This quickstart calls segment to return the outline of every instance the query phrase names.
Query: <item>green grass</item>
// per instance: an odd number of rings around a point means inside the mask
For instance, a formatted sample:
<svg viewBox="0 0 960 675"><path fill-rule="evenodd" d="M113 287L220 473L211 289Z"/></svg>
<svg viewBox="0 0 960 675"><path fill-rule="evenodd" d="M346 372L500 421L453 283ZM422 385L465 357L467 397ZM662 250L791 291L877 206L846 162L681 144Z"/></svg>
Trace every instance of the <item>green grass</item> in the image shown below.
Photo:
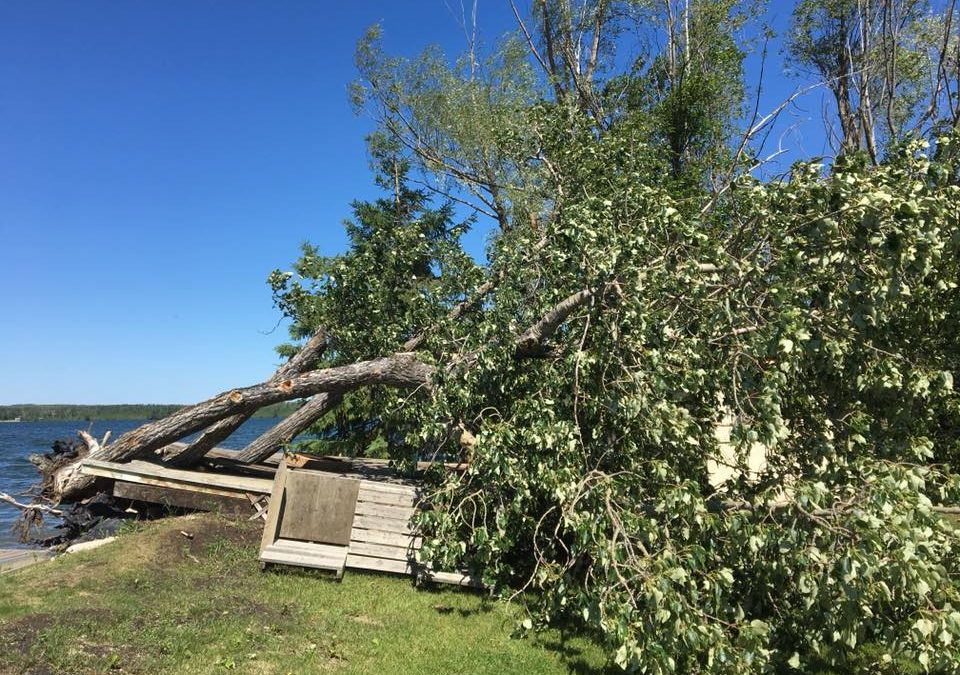
<svg viewBox="0 0 960 675"><path fill-rule="evenodd" d="M341 583L324 574L299 571L260 571L257 562L258 526L204 515L168 519L122 535L116 542L90 552L72 555L0 577L0 673L315 673L525 673L601 672L607 662L598 646L581 637L569 637L555 631L519 639L511 636L522 615L519 607L470 591L438 588L416 589L408 578L347 572ZM192 540L180 535L181 529L194 535Z"/></svg>

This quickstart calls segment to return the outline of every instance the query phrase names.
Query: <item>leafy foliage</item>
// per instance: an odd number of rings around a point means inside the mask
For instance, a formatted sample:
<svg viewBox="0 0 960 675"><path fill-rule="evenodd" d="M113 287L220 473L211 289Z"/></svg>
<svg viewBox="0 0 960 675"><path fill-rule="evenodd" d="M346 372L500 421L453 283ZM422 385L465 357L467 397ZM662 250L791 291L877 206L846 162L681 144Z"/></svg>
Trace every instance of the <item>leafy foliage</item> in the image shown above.
<svg viewBox="0 0 960 675"><path fill-rule="evenodd" d="M340 365L397 351L404 342L438 321L480 275L480 270L458 243L470 222L454 224L451 204L430 210L426 193L408 187L406 164L382 138L370 139L379 184L391 190L391 197L353 204L354 220L345 224L352 247L345 255L322 257L315 246L305 244L292 272L273 271L270 280L277 306L292 320L291 335L300 339L325 325L330 341L321 366ZM395 412L395 395L376 388L348 394L344 402L313 427L319 441L308 441L304 449L353 455L383 456L389 448L396 454L415 452L405 445L402 417Z"/></svg>
<svg viewBox="0 0 960 675"><path fill-rule="evenodd" d="M474 343L482 352L475 368L443 384L423 429L439 443L446 418L468 420L476 440L467 474L448 477L434 492L435 510L423 518L431 535L424 553L444 565L471 564L505 587L537 588L539 621L575 614L607 636L619 664L649 672L739 672L808 665L815 659L841 665L863 641L879 641L878 668L904 655L932 667L957 667L958 602L955 525L936 513L931 503L956 498L958 399L951 384L956 366L958 202L953 165L932 162L914 146L877 170L842 164L825 180L816 166L796 166L790 182L764 185L744 178L727 209L705 222L683 217L668 196L645 179L630 140L607 136L601 143L571 148L565 160L573 185L602 166L604 180L565 207L543 247L532 246L538 232L503 243L492 263L523 270L501 285ZM508 337L564 295L583 287L605 290L553 340L550 358L516 361ZM714 430L727 414L735 415L732 461L741 471L719 484L709 462L732 462ZM754 442L765 447L766 462L747 469Z"/></svg>
<svg viewBox="0 0 960 675"><path fill-rule="evenodd" d="M960 599L957 525L944 512L960 498L960 400L953 386L958 364L960 209L960 138L946 134L932 145L890 137L887 151L870 159L852 151L829 165L796 164L786 179L763 183L736 169L744 147L732 138L734 112L742 96L741 48L715 27L736 25L738 2L684 3L680 18L693 21L689 40L706 56L694 67L669 65L685 44L622 77L570 47L564 76L536 49L587 44L635 3L543 2L540 34L522 36L547 76L542 83L517 64L516 39L501 43L488 62L470 56L450 68L435 51L411 62L385 57L369 35L358 49L365 101L377 107L388 153L378 175L394 198L356 206L349 253L329 260L306 248L294 275L274 274L275 296L302 335L322 323L332 332L331 364L389 354L417 335L419 357L438 366L429 390L355 392L325 430L357 452L385 451L396 460L449 456L469 461L464 473L432 473L421 556L441 567L470 566L505 594L529 592L530 628L572 618L603 637L616 664L643 673L734 673L849 668L896 672L906 663L949 672L960 669ZM449 206L430 211L424 193L406 188L407 163L398 154L408 154L419 169L459 183L451 198L472 192L498 227L482 269L463 253ZM534 350L520 350L521 337L549 316L559 316ZM688 130L682 153L663 141ZM704 76L684 92L678 73ZM727 171L728 181L710 191L710 175ZM631 92L634 102L611 106L617 92ZM597 53L611 51L615 41L599 39ZM716 95L730 79L737 83L726 98Z"/></svg>

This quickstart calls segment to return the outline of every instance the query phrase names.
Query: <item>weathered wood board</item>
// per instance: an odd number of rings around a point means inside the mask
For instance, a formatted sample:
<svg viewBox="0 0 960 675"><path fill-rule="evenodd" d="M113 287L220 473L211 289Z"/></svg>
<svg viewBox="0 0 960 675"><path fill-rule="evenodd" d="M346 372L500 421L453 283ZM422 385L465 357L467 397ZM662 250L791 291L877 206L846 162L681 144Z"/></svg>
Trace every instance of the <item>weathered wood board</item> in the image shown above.
<svg viewBox="0 0 960 675"><path fill-rule="evenodd" d="M86 459L81 464L81 470L86 474L134 483L186 489L213 494L224 494L228 496L238 494L270 494L273 487L273 480L247 476L233 476L220 473L174 469L150 462L135 460L125 463Z"/></svg>
<svg viewBox="0 0 960 675"><path fill-rule="evenodd" d="M335 571L338 577L342 576L347 556L347 546L342 546L321 544L296 540L278 539L261 551L260 556L261 563L281 564L308 567Z"/></svg>
<svg viewBox="0 0 960 675"><path fill-rule="evenodd" d="M417 560L417 552L421 548L422 540L413 522L419 504L420 490L417 486L395 481L389 482L365 479L346 481L346 474L309 468L292 468L280 463L272 495L261 550L261 561L332 569L331 564L335 562L344 568L410 575L422 580L465 586L483 587L480 580L463 573L436 571ZM351 527L343 548L344 558L341 563L340 551L318 551L314 560L310 552L291 540L308 539L307 533L283 527L292 514L309 510L291 501L289 486L300 481L314 485L316 489L330 491L330 499L342 506L335 516L339 522L344 522L343 507L350 503L353 508ZM345 482L356 484L357 490L352 500L340 495L338 486ZM325 517L319 510L312 510L310 519ZM326 468L339 469L335 464L324 462Z"/></svg>
<svg viewBox="0 0 960 675"><path fill-rule="evenodd" d="M27 549L0 549L0 574L7 573L40 562L48 560L53 557L53 553L45 550Z"/></svg>
<svg viewBox="0 0 960 675"><path fill-rule="evenodd" d="M359 480L333 477L322 473L291 470L281 463L274 482L260 552L260 565L277 564L301 566L334 571L339 579L344 571L352 527L354 507L359 489Z"/></svg>
<svg viewBox="0 0 960 675"><path fill-rule="evenodd" d="M289 472L285 486L286 494L285 514L281 521L279 531L280 538L346 546L350 543L350 536L359 488L359 480L331 477L313 472L294 471Z"/></svg>
<svg viewBox="0 0 960 675"><path fill-rule="evenodd" d="M214 494L187 489L118 481L114 482L113 493L115 497L193 510L222 512L239 516L252 514L254 510L250 500L242 495Z"/></svg>

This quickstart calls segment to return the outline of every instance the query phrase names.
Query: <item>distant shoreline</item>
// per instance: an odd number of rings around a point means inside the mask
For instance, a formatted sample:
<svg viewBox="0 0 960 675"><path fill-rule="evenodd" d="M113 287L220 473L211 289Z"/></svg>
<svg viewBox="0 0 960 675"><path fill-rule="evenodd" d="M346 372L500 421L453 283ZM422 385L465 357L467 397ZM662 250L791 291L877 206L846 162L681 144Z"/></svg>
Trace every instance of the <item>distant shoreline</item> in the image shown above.
<svg viewBox="0 0 960 675"><path fill-rule="evenodd" d="M7 421L11 422L19 418L20 422L61 420L68 421L120 420L160 419L183 407L183 404L118 404L96 405L70 404L17 404L13 405L0 405L0 422ZM300 406L299 402L284 402L262 408L255 413L253 417L285 417L295 411Z"/></svg>

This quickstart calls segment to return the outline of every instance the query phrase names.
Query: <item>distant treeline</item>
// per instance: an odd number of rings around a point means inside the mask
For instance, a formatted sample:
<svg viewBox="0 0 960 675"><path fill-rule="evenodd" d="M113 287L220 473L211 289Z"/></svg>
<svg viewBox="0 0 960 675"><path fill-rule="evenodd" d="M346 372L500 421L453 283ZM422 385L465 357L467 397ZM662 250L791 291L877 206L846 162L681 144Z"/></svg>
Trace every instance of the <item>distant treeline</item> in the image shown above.
<svg viewBox="0 0 960 675"><path fill-rule="evenodd" d="M19 417L22 421L53 420L76 420L81 421L111 419L159 419L166 416L182 407L178 404L128 404L106 405L52 404L19 404L0 406L0 420L11 420ZM282 402L262 408L255 413L254 417L285 417L300 407L300 402Z"/></svg>

